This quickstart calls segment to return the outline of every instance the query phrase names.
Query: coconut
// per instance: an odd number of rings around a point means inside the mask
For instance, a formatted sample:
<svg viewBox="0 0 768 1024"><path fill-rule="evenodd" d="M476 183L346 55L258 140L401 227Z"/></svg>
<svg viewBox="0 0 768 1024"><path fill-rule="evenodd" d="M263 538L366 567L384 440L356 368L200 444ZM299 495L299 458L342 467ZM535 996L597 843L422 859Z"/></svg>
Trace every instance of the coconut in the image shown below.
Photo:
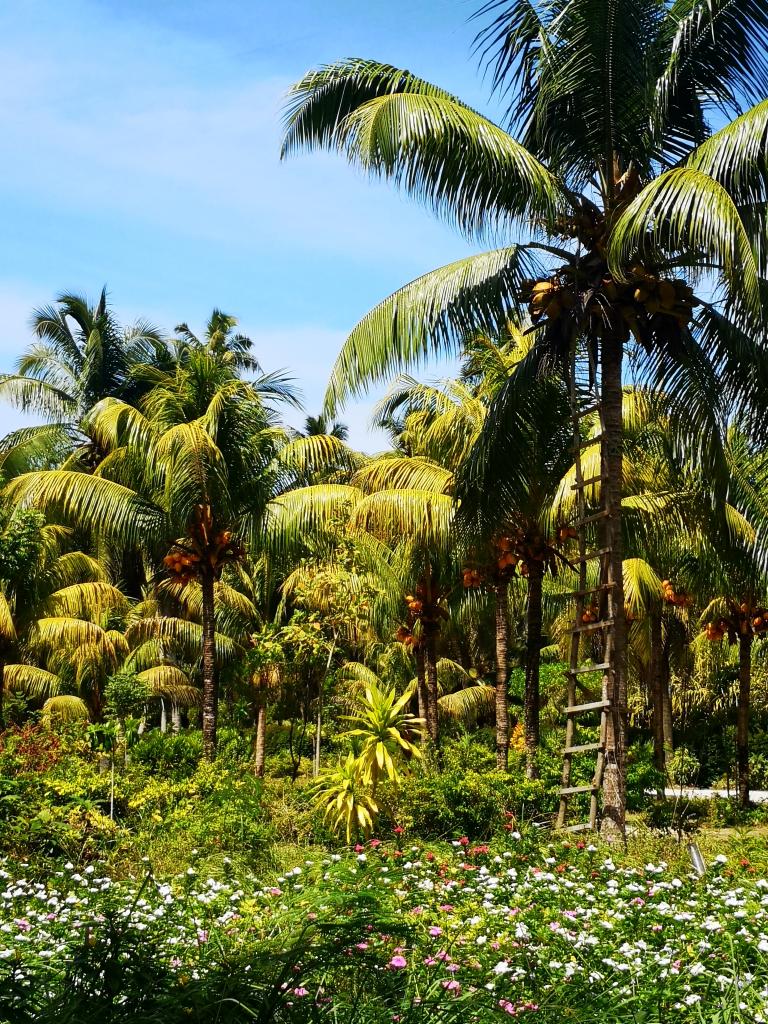
<svg viewBox="0 0 768 1024"><path fill-rule="evenodd" d="M538 295L543 294L547 294L553 290L554 290L554 284L549 280L543 280L535 283L532 289L532 294L534 298Z"/></svg>
<svg viewBox="0 0 768 1024"><path fill-rule="evenodd" d="M670 310L674 305L677 297L675 288L673 283L667 280L663 280L659 282L658 291L659 300L662 306Z"/></svg>

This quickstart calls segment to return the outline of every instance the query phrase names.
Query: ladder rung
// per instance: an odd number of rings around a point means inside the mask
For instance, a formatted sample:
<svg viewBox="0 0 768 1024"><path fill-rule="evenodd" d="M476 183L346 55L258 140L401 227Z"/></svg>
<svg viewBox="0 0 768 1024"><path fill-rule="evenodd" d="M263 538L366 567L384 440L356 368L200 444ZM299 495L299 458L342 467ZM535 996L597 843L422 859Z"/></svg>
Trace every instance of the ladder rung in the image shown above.
<svg viewBox="0 0 768 1024"><path fill-rule="evenodd" d="M610 553L612 549L605 547L607 548L596 549L587 553L583 556L577 556L574 561L581 562L589 561L597 557Z"/></svg>
<svg viewBox="0 0 768 1024"><path fill-rule="evenodd" d="M565 596L572 598L586 596L605 590L610 589L615 585L612 581L607 583L604 583L592 588L571 592L566 592Z"/></svg>
<svg viewBox="0 0 768 1024"><path fill-rule="evenodd" d="M602 510L577 521L574 525L578 527L586 525L608 517L610 514L610 510Z"/></svg>
<svg viewBox="0 0 768 1024"><path fill-rule="evenodd" d="M578 675L603 671L611 670L612 666L608 661L603 663L600 663L593 666L586 666L573 669L568 669L565 674L574 675Z"/></svg>
<svg viewBox="0 0 768 1024"><path fill-rule="evenodd" d="M571 754L603 749L603 745L599 742L598 742L584 744L571 746L564 748L563 753L567 755Z"/></svg>
<svg viewBox="0 0 768 1024"><path fill-rule="evenodd" d="M594 412L599 411L602 407L602 401L596 401L577 412L570 415L573 420L577 420L583 417L590 415Z"/></svg>
<svg viewBox="0 0 768 1024"><path fill-rule="evenodd" d="M564 826L560 831L576 833L575 832L589 831L593 831L592 826L588 823L578 823L568 826Z"/></svg>
<svg viewBox="0 0 768 1024"><path fill-rule="evenodd" d="M601 483L607 480L607 477L600 475L596 475L591 477L583 479L580 483L578 482L572 485L571 486L571 490L577 490L597 483Z"/></svg>
<svg viewBox="0 0 768 1024"><path fill-rule="evenodd" d="M580 450L593 446L602 442L607 436L605 433L601 433L578 443L577 449Z"/></svg>
<svg viewBox="0 0 768 1024"><path fill-rule="evenodd" d="M609 700L601 699L601 700L583 704L571 706L566 708L566 714L572 714L607 708L611 705Z"/></svg>
<svg viewBox="0 0 768 1024"><path fill-rule="evenodd" d="M560 795L563 796L571 795L579 793L594 792L600 788L593 783L581 786L566 787L560 790Z"/></svg>
<svg viewBox="0 0 768 1024"><path fill-rule="evenodd" d="M613 625L614 620L611 618L606 619L595 622L585 623L571 628L571 632L585 632L593 630L603 629Z"/></svg>

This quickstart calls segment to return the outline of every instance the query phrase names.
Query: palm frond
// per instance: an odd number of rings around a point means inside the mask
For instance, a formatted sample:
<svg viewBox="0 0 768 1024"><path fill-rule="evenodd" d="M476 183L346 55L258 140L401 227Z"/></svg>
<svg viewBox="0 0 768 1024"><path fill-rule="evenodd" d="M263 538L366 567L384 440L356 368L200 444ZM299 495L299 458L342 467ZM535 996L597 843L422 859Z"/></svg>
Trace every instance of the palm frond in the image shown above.
<svg viewBox="0 0 768 1024"><path fill-rule="evenodd" d="M406 535L414 544L432 549L442 549L447 545L454 513L454 505L451 497L430 491L414 490L402 490L379 491L362 499L354 509L350 519L351 529L364 530L383 540L395 541Z"/></svg>
<svg viewBox="0 0 768 1024"><path fill-rule="evenodd" d="M480 713L490 713L495 705L495 688L485 683L478 683L439 697L438 704L440 711L449 717L463 721L474 721Z"/></svg>
<svg viewBox="0 0 768 1024"><path fill-rule="evenodd" d="M457 352L467 334L483 330L493 334L517 304L522 279L536 276L537 260L522 246L510 246L462 259L418 278L383 301L363 318L348 337L333 369L326 396L326 414L333 415L347 397L361 393L374 381L385 375L420 363L432 352Z"/></svg>
<svg viewBox="0 0 768 1024"><path fill-rule="evenodd" d="M52 617L65 617L79 619L97 620L106 612L112 611L125 613L128 608L128 602L125 596L119 589L104 581L94 581L74 584L55 591L44 602L44 611Z"/></svg>
<svg viewBox="0 0 768 1024"><path fill-rule="evenodd" d="M48 671L39 667L25 664L7 664L4 669L4 685L8 691L25 694L34 698L48 698L59 693L63 685L63 681L59 675Z"/></svg>
<svg viewBox="0 0 768 1024"><path fill-rule="evenodd" d="M383 490L417 490L442 494L450 493L453 483L453 473L429 459L416 457L401 457L393 453L371 461L355 473L352 483L368 494Z"/></svg>
<svg viewBox="0 0 768 1024"><path fill-rule="evenodd" d="M41 723L50 728L60 724L76 721L88 720L90 716L88 708L84 701L76 696L64 695L50 697L43 706L41 716Z"/></svg>
<svg viewBox="0 0 768 1024"><path fill-rule="evenodd" d="M198 706L201 701L201 691L190 684L187 674L175 665L156 665L138 673L136 678L147 685L155 695L167 698L177 704L189 707Z"/></svg>
<svg viewBox="0 0 768 1024"><path fill-rule="evenodd" d="M16 630L10 604L5 594L0 591L0 646L13 642L16 638Z"/></svg>
<svg viewBox="0 0 768 1024"><path fill-rule="evenodd" d="M91 530L97 530L106 536L135 545L162 532L166 517L161 510L128 488L109 480L71 471L53 470L25 474L13 480L7 485L5 493L11 501L40 508L50 517L60 516L74 525Z"/></svg>
<svg viewBox="0 0 768 1024"><path fill-rule="evenodd" d="M621 214L610 236L608 252L610 270L618 277L622 277L633 257L656 259L662 251L706 254L719 266L733 295L741 297L744 306L760 320L761 312L759 278L761 270L738 208L724 187L709 175L694 167L680 167L664 173L649 183Z"/></svg>
<svg viewBox="0 0 768 1024"><path fill-rule="evenodd" d="M440 215L449 217L470 234L486 227L490 221L505 223L525 215L550 218L563 199L557 181L531 153L499 127L445 91L392 66L350 59L310 72L290 90L283 155L299 148L334 148L344 153L348 159L371 173L387 177L428 204Z"/></svg>
<svg viewBox="0 0 768 1024"><path fill-rule="evenodd" d="M648 562L641 558L624 558L623 565L624 595L626 604L634 615L643 616L651 607L660 603L663 597L662 582Z"/></svg>

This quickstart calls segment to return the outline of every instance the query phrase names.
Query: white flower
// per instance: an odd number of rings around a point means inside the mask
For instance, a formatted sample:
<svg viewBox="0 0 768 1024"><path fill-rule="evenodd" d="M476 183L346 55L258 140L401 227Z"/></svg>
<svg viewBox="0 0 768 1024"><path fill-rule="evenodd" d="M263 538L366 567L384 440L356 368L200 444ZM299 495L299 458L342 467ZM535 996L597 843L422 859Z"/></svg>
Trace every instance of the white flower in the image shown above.
<svg viewBox="0 0 768 1024"><path fill-rule="evenodd" d="M685 997L685 1002L688 1006L692 1006L701 1001L701 996L695 993L691 993Z"/></svg>
<svg viewBox="0 0 768 1024"><path fill-rule="evenodd" d="M503 975L511 971L512 969L507 961L500 961L495 965L493 969L493 973L497 975Z"/></svg>

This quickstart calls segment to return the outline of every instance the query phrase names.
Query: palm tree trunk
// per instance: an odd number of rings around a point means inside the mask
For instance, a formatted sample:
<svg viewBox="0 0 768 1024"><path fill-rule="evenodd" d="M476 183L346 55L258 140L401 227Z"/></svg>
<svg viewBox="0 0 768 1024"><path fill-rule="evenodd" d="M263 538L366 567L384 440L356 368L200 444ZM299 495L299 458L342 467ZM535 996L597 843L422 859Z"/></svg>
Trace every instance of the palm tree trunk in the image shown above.
<svg viewBox="0 0 768 1024"><path fill-rule="evenodd" d="M739 692L737 710L736 742L738 791L739 805L744 808L749 807L750 797L749 758L749 728L752 636L750 632L742 632L739 637Z"/></svg>
<svg viewBox="0 0 768 1024"><path fill-rule="evenodd" d="M160 700L160 732L164 735L167 731L167 712L165 699L161 697Z"/></svg>
<svg viewBox="0 0 768 1024"><path fill-rule="evenodd" d="M0 657L0 731L4 731L5 729L4 682L4 659Z"/></svg>
<svg viewBox="0 0 768 1024"><path fill-rule="evenodd" d="M426 677L424 644L418 643L413 647L416 665L418 710L418 716L427 724L428 708Z"/></svg>
<svg viewBox="0 0 768 1024"><path fill-rule="evenodd" d="M171 709L171 724L172 732L174 735L179 733L181 729L181 710L179 706L176 702L172 702Z"/></svg>
<svg viewBox="0 0 768 1024"><path fill-rule="evenodd" d="M526 778L531 779L537 778L538 772L536 760L540 736L540 657L542 642L542 595L543 569L542 562L533 561L529 564L527 613L526 618L526 654L524 712L524 725L526 756Z"/></svg>
<svg viewBox="0 0 768 1024"><path fill-rule="evenodd" d="M655 608L649 614L650 648L649 671L649 686L651 701L654 756L654 765L659 772L664 773L666 768L666 755L664 739L664 717L663 668L662 664L663 652L662 623L661 612Z"/></svg>
<svg viewBox="0 0 768 1024"><path fill-rule="evenodd" d="M436 745L438 738L438 691L436 645L435 631L430 627L425 632L424 654L425 660L427 708L427 728L432 743Z"/></svg>
<svg viewBox="0 0 768 1024"><path fill-rule="evenodd" d="M313 769L313 777L317 778L320 772L321 752L324 687L330 671L336 645L336 633L334 629L333 638L327 660L325 675L318 681L318 695L316 713L316 728L314 742Z"/></svg>
<svg viewBox="0 0 768 1024"><path fill-rule="evenodd" d="M266 734L266 703L260 698L257 710L255 739L254 750L254 770L257 777L264 778L265 768Z"/></svg>
<svg viewBox="0 0 768 1024"><path fill-rule="evenodd" d="M495 653L496 659L496 685L495 702L496 724L496 756L497 768L503 771L508 771L509 737L508 691L508 581L497 584L495 613L496 635Z"/></svg>
<svg viewBox="0 0 768 1024"><path fill-rule="evenodd" d="M217 743L218 697L218 680L216 670L215 643L215 624L214 579L212 572L204 571L201 577L202 605L202 665L203 687L202 720L203 746L203 755L206 760L215 760Z"/></svg>
<svg viewBox="0 0 768 1024"><path fill-rule="evenodd" d="M627 664L626 631L623 585L623 553L621 519L621 496L623 479L622 450L623 439L622 378L623 342L608 331L602 342L601 358L603 431L602 458L602 491L606 513L604 536L611 553L605 560L606 582L610 584L609 607L613 623L610 631L613 671L606 676L607 697L610 701L606 733L602 831L606 837L624 836L626 809Z"/></svg>
<svg viewBox="0 0 768 1024"><path fill-rule="evenodd" d="M661 680L663 704L663 738L665 754L665 763L669 764L674 752L673 721L670 688L670 671L669 648L667 643L662 650L662 669Z"/></svg>

